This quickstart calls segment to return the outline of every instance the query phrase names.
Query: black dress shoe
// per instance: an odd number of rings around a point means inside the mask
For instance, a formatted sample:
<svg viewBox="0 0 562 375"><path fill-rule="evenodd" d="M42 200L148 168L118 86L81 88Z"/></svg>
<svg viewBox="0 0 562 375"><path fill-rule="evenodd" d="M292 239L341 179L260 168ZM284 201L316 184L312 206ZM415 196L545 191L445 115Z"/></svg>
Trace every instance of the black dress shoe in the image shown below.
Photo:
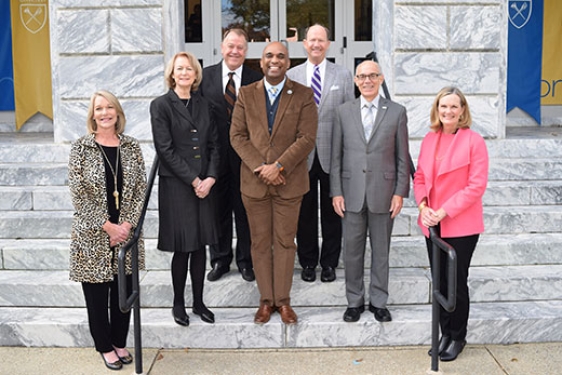
<svg viewBox="0 0 562 375"><path fill-rule="evenodd" d="M445 335L443 335L440 339L438 349L438 353L439 355L447 348L451 341L451 336ZM432 349L429 349L428 354L430 356L432 356Z"/></svg>
<svg viewBox="0 0 562 375"><path fill-rule="evenodd" d="M208 273L207 278L208 281L215 281L221 278L222 276L230 271L230 267L226 266L222 266L218 264L215 264L212 270Z"/></svg>
<svg viewBox="0 0 562 375"><path fill-rule="evenodd" d="M363 313L365 309L364 305L355 308L349 307L346 310L343 316L343 320L347 322L357 322L360 318L361 314Z"/></svg>
<svg viewBox="0 0 562 375"><path fill-rule="evenodd" d="M303 281L310 282L314 282L316 279L315 267L304 267L301 273L301 277Z"/></svg>
<svg viewBox="0 0 562 375"><path fill-rule="evenodd" d="M392 319L391 315L388 309L384 308L378 308L374 306L371 304L369 304L369 311L373 312L374 314L375 319L380 322L390 322Z"/></svg>
<svg viewBox="0 0 562 375"><path fill-rule="evenodd" d="M103 354L103 353L100 352L100 356L101 355L106 367L111 370L118 370L122 369L123 365L121 361L118 359L117 361L113 362L108 362Z"/></svg>
<svg viewBox="0 0 562 375"><path fill-rule="evenodd" d="M324 282L332 282L336 279L336 275L335 270L333 267L326 267L322 269L321 274L321 281Z"/></svg>
<svg viewBox="0 0 562 375"><path fill-rule="evenodd" d="M462 352L466 344L466 340L452 340L447 348L441 353L440 358L442 362L452 361L456 359L458 355Z"/></svg>
<svg viewBox="0 0 562 375"><path fill-rule="evenodd" d="M200 316L202 321L206 322L207 323L213 323L215 322L214 315L206 306L204 306L200 308L194 307L192 308L193 313Z"/></svg>
<svg viewBox="0 0 562 375"><path fill-rule="evenodd" d="M175 322L180 325L183 326L189 326L189 318L187 314L186 315L185 310L182 306L177 308L175 306L172 310L172 314Z"/></svg>
<svg viewBox="0 0 562 375"><path fill-rule="evenodd" d="M254 272L252 268L244 268L240 270L242 277L245 281L251 282L255 280L255 276Z"/></svg>
<svg viewBox="0 0 562 375"><path fill-rule="evenodd" d="M131 364L133 362L133 358L131 354L128 351L128 354L124 356L119 356L119 354L116 355L118 356L120 361L125 365ZM117 354L117 351L116 352Z"/></svg>

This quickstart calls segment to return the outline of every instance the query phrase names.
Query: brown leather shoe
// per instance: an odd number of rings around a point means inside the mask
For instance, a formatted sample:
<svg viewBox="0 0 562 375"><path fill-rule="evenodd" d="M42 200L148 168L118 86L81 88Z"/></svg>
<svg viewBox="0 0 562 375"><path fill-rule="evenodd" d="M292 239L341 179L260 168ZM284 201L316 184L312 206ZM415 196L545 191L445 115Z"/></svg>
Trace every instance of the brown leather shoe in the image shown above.
<svg viewBox="0 0 562 375"><path fill-rule="evenodd" d="M278 310L281 316L282 322L286 324L293 324L297 323L297 316L293 309L292 309L290 305L284 305L280 307L279 306Z"/></svg>
<svg viewBox="0 0 562 375"><path fill-rule="evenodd" d="M273 311L274 311L274 307L265 304L261 304L255 315L254 319L254 323L259 324L264 324L268 322Z"/></svg>

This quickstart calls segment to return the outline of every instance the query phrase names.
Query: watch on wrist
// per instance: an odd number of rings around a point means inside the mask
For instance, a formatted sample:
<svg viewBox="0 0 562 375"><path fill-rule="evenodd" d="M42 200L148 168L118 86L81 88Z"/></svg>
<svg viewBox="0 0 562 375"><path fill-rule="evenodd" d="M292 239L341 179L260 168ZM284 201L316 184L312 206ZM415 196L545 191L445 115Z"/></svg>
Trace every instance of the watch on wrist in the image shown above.
<svg viewBox="0 0 562 375"><path fill-rule="evenodd" d="M285 169L284 168L281 163L277 161L275 164L279 171L280 172L281 172Z"/></svg>

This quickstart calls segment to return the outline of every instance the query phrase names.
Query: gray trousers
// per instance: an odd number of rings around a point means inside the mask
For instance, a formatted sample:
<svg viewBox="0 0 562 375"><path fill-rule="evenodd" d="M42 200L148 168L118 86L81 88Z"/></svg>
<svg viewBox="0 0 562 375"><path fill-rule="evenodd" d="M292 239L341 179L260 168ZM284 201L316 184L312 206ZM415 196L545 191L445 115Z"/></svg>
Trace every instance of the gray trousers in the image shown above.
<svg viewBox="0 0 562 375"><path fill-rule="evenodd" d="M378 308L385 308L388 300L389 266L389 257L390 239L394 220L390 218L390 213L376 214L369 212L365 206L360 213L346 212L343 219L343 232L344 244L343 255L345 271L346 295L349 307L358 307L365 304L364 269L364 261L366 245L367 230L369 233L371 250L371 267L369 289L369 295L370 303Z"/></svg>

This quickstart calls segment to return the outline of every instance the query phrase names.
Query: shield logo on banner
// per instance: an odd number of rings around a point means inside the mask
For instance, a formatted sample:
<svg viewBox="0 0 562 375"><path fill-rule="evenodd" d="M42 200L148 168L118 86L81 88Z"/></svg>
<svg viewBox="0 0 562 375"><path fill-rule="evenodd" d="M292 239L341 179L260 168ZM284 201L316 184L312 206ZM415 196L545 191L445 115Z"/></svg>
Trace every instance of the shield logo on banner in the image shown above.
<svg viewBox="0 0 562 375"><path fill-rule="evenodd" d="M526 25L530 18L532 13L532 0L515 0L513 1L509 1L509 21L515 28L520 29Z"/></svg>
<svg viewBox="0 0 562 375"><path fill-rule="evenodd" d="M45 4L41 4L37 5L33 4L21 4L20 7L20 18L24 27L29 31L34 34L38 32L45 26L47 19L47 9Z"/></svg>

